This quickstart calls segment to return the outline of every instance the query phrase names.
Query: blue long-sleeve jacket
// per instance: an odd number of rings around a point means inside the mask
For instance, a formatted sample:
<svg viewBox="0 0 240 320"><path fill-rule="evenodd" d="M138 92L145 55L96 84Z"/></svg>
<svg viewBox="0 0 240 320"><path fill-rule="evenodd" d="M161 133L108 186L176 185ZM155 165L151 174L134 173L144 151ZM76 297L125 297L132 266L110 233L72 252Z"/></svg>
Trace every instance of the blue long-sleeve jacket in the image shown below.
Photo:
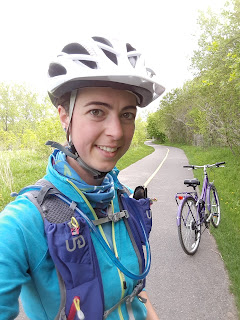
<svg viewBox="0 0 240 320"><path fill-rule="evenodd" d="M60 290L56 270L48 250L47 240L44 231L44 227L43 220L38 210L32 202L23 194L17 197L14 201L7 205L0 215L0 320L8 320L16 318L19 312L18 303L18 298L20 297L25 311L28 317L32 320L53 320L57 314L60 302ZM122 279L120 274L113 262L108 259L97 239L92 238L97 255L103 283L105 310L109 309L119 301L122 297L132 293L133 288L137 282L125 276L126 285L126 289L123 288ZM137 258L123 220L115 224L114 232L117 250L122 263L133 273L139 273L139 267ZM77 188L73 187L74 181L70 185L68 177L60 174L51 168L44 178L51 182L58 189L69 198L77 203L84 213L88 215L90 219L94 218L77 190ZM132 309L135 319L141 320L146 318L146 309L144 304L135 297L132 305ZM129 319L126 304L124 303L108 316L108 320ZM113 198L114 209L115 213L119 211L117 196ZM115 175L114 181L115 191L115 196L120 184ZM106 233L107 238L111 237L111 231ZM94 309L94 300L92 303Z"/></svg>

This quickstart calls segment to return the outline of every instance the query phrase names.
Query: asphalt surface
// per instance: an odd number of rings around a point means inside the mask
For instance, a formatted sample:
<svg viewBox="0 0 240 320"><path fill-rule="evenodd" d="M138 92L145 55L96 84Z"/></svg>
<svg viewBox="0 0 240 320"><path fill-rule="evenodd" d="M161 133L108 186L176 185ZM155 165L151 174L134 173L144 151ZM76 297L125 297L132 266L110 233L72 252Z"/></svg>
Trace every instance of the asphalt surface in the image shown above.
<svg viewBox="0 0 240 320"><path fill-rule="evenodd" d="M176 221L177 206L175 200L175 193L186 190L183 183L184 179L193 177L193 172L182 168L189 162L182 150L175 148L149 144L154 146L155 152L120 172L119 178L121 182L134 189L138 185L144 185L148 180L148 196L159 200L152 205L153 217L153 226L150 238L152 261L151 269L147 279L147 292L161 320L238 320L238 317L233 295L229 291L229 279L214 239L208 231L204 232L201 239L200 247L194 256L189 256L184 253L179 242ZM28 319L21 310L18 320L24 320ZM157 173L152 177L153 173L158 169Z"/></svg>
<svg viewBox="0 0 240 320"><path fill-rule="evenodd" d="M214 239L207 230L203 233L198 251L194 256L189 256L184 253L179 242L176 221L177 206L175 200L175 193L187 190L183 183L184 179L193 178L193 172L183 168L183 165L187 165L188 161L183 151L179 149L157 145L152 145L156 148L152 154L139 161L133 165L123 170L120 174L120 181L127 184L132 188L138 185L144 184L152 174L159 167L169 148L168 156L157 173L148 185L148 197L155 197L159 200L152 205L153 217L153 226L150 238L152 261L151 269L147 279L147 291L151 301L155 308L161 320L238 320L237 312L233 296L229 290L229 279Z"/></svg>

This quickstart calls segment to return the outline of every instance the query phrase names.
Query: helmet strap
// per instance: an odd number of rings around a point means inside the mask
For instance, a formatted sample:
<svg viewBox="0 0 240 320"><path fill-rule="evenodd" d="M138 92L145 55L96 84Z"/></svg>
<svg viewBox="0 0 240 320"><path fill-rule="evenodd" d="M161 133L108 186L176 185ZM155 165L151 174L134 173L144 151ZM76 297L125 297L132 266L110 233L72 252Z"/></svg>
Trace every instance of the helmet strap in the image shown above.
<svg viewBox="0 0 240 320"><path fill-rule="evenodd" d="M72 119L73 111L74 109L77 96L78 90L73 90L71 93L69 107L69 124L67 129L67 133L66 134L67 140L70 144L71 141L70 134L70 128Z"/></svg>
<svg viewBox="0 0 240 320"><path fill-rule="evenodd" d="M73 144L69 145L70 149L65 147L62 145L56 142L52 141L47 141L45 144L57 149L61 151L67 155L68 156L76 160L82 168L89 172L93 175L94 179L101 179L105 177L108 172L102 172L92 168L85 163L80 157L77 152Z"/></svg>
<svg viewBox="0 0 240 320"><path fill-rule="evenodd" d="M90 167L82 160L77 151L72 141L71 140L70 130L72 118L73 113L76 101L78 90L73 90L71 93L69 107L69 124L67 130L66 137L69 145L70 151L70 153L68 150L68 155L66 152L67 148L60 148L59 144L58 146L58 150L59 149L63 152L69 156L73 158L78 162L80 166L93 175L94 179L101 179L105 177L108 172L102 172Z"/></svg>
<svg viewBox="0 0 240 320"><path fill-rule="evenodd" d="M109 171L107 172L102 172L95 169L91 167L82 160L77 151L73 143L71 142L70 141L69 145L71 152L76 156L75 160L77 161L80 166L93 175L94 179L100 179L104 178Z"/></svg>

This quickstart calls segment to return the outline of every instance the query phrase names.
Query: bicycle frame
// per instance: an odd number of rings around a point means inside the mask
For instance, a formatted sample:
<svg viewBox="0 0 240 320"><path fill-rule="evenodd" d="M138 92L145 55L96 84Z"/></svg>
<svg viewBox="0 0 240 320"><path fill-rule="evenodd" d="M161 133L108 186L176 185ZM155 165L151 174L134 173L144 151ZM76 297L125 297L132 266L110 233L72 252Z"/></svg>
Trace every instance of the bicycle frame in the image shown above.
<svg viewBox="0 0 240 320"><path fill-rule="evenodd" d="M177 217L177 222L179 241L184 252L189 255L193 255L197 252L199 245L202 233L210 227L210 221L215 228L218 227L220 220L220 208L218 194L213 182L211 183L208 176L207 169L213 167L221 167L225 162L220 162L210 165L208 164L200 166L192 165L183 166L186 168L196 169L203 168L204 174L200 197L197 188L200 184L199 179L188 179L184 180L184 184L188 187L192 187L195 191L177 193L175 197L178 206ZM206 228L202 229L203 225Z"/></svg>
<svg viewBox="0 0 240 320"><path fill-rule="evenodd" d="M178 205L177 220L177 226L181 225L180 224L181 204L182 201L184 198L192 196L197 202L196 204L197 206L197 210L199 218L199 224L203 224L205 215L206 210L206 208L209 214L211 210L210 199L210 191L212 184L213 186L213 181L211 184L209 181L207 171L207 166L204 166L204 175L203 184L201 192L201 196L199 198L197 191L187 192L177 193L175 197L175 199ZM206 222L210 222L211 215L209 215L209 216L206 221ZM178 202L179 199L181 202Z"/></svg>

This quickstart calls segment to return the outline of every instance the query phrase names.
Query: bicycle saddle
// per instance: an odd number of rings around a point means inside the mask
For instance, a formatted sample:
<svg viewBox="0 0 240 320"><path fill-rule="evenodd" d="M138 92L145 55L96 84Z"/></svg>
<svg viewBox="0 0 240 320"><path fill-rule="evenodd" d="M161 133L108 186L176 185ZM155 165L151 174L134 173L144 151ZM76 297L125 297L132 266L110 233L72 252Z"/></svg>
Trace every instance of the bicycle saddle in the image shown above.
<svg viewBox="0 0 240 320"><path fill-rule="evenodd" d="M188 179L184 180L184 184L189 186L196 187L198 185L200 185L200 181L198 179L194 178L195 179Z"/></svg>

